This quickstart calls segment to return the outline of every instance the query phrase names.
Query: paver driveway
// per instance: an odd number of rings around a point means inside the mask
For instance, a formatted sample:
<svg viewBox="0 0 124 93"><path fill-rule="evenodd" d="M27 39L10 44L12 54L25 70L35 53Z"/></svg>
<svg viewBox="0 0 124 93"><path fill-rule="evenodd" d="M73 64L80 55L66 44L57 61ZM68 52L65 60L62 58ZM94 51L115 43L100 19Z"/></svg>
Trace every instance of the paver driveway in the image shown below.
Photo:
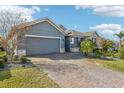
<svg viewBox="0 0 124 93"><path fill-rule="evenodd" d="M102 65L95 64L91 62L88 62L86 58L82 58L84 57L79 53L68 53L64 54L60 54L48 55L44 55L37 57L30 57L30 58L35 65L41 69L42 69L54 80L61 86L59 87L65 87L69 88L76 87L74 88L85 87L98 87L102 88L117 87L124 87L124 74L116 71L111 70L101 66Z"/></svg>

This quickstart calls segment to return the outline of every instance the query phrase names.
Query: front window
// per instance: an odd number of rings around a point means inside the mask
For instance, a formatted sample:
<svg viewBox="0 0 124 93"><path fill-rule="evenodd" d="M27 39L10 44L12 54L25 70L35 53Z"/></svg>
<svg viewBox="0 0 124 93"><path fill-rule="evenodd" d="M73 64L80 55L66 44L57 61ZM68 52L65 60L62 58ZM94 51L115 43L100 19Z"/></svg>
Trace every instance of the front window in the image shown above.
<svg viewBox="0 0 124 93"><path fill-rule="evenodd" d="M74 38L71 38L70 43L73 44L74 44Z"/></svg>
<svg viewBox="0 0 124 93"><path fill-rule="evenodd" d="M93 42L96 43L96 38L92 38Z"/></svg>
<svg viewBox="0 0 124 93"><path fill-rule="evenodd" d="M78 42L82 41L81 40L81 38L78 38Z"/></svg>

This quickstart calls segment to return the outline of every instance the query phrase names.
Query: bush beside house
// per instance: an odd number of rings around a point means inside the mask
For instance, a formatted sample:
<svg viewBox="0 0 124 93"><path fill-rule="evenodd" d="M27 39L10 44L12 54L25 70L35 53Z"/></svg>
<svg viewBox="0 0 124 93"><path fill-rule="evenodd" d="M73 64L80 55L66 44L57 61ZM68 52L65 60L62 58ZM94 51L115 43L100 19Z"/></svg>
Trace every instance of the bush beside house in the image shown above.
<svg viewBox="0 0 124 93"><path fill-rule="evenodd" d="M105 58L109 57L114 58L114 57L124 59L124 48L120 48L120 49L116 51L115 49L114 51L113 42L109 40L105 40L102 44L102 48L101 49L97 48L97 47L93 42L92 40L85 40L81 42L80 45L80 52L84 53L83 54L87 56L88 55L89 55L93 57L102 58L100 57ZM94 55L91 55L92 54Z"/></svg>
<svg viewBox="0 0 124 93"><path fill-rule="evenodd" d="M96 48L96 44L91 40L88 39L83 41L80 43L80 50L83 54L84 53L85 56L90 55L88 54L93 53L94 49Z"/></svg>
<svg viewBox="0 0 124 93"><path fill-rule="evenodd" d="M122 59L124 59L124 48L120 48L118 54L119 52L119 57Z"/></svg>
<svg viewBox="0 0 124 93"><path fill-rule="evenodd" d="M4 66L7 61L6 52L4 51L0 51L0 68L4 68Z"/></svg>
<svg viewBox="0 0 124 93"><path fill-rule="evenodd" d="M4 68L4 66L5 62L1 59L0 60L0 68Z"/></svg>
<svg viewBox="0 0 124 93"><path fill-rule="evenodd" d="M27 63L28 61L27 57L24 55L23 54L20 58L20 63Z"/></svg>
<svg viewBox="0 0 124 93"><path fill-rule="evenodd" d="M93 51L95 57L100 58L102 55L102 49L99 49L98 48L94 49L94 53Z"/></svg>
<svg viewBox="0 0 124 93"><path fill-rule="evenodd" d="M113 44L114 45L113 41L109 40L104 40L102 43L102 56L113 56L113 50L114 52L113 48Z"/></svg>

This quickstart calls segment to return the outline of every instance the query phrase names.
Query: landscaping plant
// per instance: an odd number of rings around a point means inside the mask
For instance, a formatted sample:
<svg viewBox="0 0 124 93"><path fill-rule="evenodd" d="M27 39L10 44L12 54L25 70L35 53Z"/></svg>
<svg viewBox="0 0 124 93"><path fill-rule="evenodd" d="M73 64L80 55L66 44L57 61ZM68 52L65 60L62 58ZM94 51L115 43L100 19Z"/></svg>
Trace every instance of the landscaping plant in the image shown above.
<svg viewBox="0 0 124 93"><path fill-rule="evenodd" d="M15 52L14 52L17 46L20 41L17 41L17 39L22 31L23 31L28 28L23 28L23 30L22 29L17 31L17 28L15 27L16 25L24 23L28 21L28 18L24 18L24 13L19 11L15 13L14 13L10 11L0 11L0 36L1 34L0 39L0 46L2 46L2 47L6 52L7 58L9 59L9 63L10 62L14 61L12 60ZM18 37L16 37L17 35Z"/></svg>
<svg viewBox="0 0 124 93"><path fill-rule="evenodd" d="M27 63L28 60L26 56L24 55L23 54L20 58L20 62L23 63Z"/></svg>
<svg viewBox="0 0 124 93"><path fill-rule="evenodd" d="M94 49L94 57L100 58L102 55L102 50L97 48L98 49Z"/></svg>
<svg viewBox="0 0 124 93"><path fill-rule="evenodd" d="M18 61L19 59L18 55L15 55L13 58L14 61Z"/></svg>
<svg viewBox="0 0 124 93"><path fill-rule="evenodd" d="M119 38L120 42L120 47L124 47L123 42L124 34L121 30L121 32L117 34L114 34Z"/></svg>
<svg viewBox="0 0 124 93"><path fill-rule="evenodd" d="M86 57L89 53L93 53L93 51L96 47L96 44L91 40L88 39L83 41L80 43L80 52L84 53Z"/></svg>
<svg viewBox="0 0 124 93"><path fill-rule="evenodd" d="M113 55L111 54L113 50L112 51L113 45L114 43L110 40L104 40L102 44L102 52L103 56L107 56L110 52L110 55Z"/></svg>
<svg viewBox="0 0 124 93"><path fill-rule="evenodd" d="M122 59L124 59L124 48L120 48L119 51L119 57Z"/></svg>
<svg viewBox="0 0 124 93"><path fill-rule="evenodd" d="M3 68L5 63L4 59L2 58L0 58L0 68Z"/></svg>

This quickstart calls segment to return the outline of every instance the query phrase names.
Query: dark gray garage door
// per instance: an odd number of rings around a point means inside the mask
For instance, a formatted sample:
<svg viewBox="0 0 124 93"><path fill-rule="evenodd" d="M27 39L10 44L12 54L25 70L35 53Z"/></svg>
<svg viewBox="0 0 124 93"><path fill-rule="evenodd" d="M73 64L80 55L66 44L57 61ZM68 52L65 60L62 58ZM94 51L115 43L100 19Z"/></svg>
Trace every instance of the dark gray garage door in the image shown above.
<svg viewBox="0 0 124 93"><path fill-rule="evenodd" d="M60 39L48 38L41 38L31 37L27 37L26 42L26 54L29 55L36 55L45 54L56 53L60 53Z"/></svg>

